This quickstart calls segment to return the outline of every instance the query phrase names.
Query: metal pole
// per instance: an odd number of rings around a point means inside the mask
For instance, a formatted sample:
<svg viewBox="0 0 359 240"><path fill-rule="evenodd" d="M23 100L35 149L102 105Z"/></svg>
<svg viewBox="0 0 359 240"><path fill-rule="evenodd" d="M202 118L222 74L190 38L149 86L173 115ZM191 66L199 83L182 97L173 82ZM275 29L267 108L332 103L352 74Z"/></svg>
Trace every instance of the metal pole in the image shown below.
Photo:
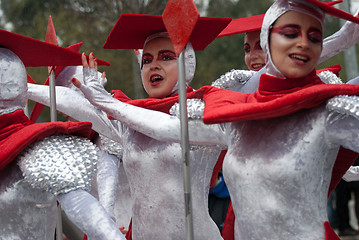
<svg viewBox="0 0 359 240"><path fill-rule="evenodd" d="M50 118L51 122L53 122L57 121L56 99L55 80L55 76L53 68L52 68L49 75L49 81L50 101ZM58 202L57 211L56 231L56 240L61 240L63 239L62 234L63 230L62 229L62 216L61 207L59 203Z"/></svg>
<svg viewBox="0 0 359 240"><path fill-rule="evenodd" d="M178 72L179 96L180 110L181 132L181 142L183 165L184 188L185 210L186 232L187 240L193 240L194 238L192 208L191 190L190 175L189 148L188 125L187 105L186 92L184 61L183 50L179 56L177 60Z"/></svg>
<svg viewBox="0 0 359 240"><path fill-rule="evenodd" d="M49 81L50 99L50 116L51 122L57 121L57 116L56 103L56 99L55 82L55 76L53 68L50 72L49 77Z"/></svg>

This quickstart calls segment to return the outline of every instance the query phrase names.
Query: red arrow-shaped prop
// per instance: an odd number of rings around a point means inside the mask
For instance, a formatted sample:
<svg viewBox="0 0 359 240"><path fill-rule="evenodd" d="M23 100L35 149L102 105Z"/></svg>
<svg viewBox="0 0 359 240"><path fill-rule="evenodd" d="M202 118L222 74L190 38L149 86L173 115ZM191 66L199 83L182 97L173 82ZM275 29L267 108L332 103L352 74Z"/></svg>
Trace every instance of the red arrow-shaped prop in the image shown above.
<svg viewBox="0 0 359 240"><path fill-rule="evenodd" d="M193 0L180 0L182 1L174 0L169 0L164 11L162 15L163 21L171 39L175 52L178 56L186 45L197 22L199 18L199 13L197 8Z"/></svg>

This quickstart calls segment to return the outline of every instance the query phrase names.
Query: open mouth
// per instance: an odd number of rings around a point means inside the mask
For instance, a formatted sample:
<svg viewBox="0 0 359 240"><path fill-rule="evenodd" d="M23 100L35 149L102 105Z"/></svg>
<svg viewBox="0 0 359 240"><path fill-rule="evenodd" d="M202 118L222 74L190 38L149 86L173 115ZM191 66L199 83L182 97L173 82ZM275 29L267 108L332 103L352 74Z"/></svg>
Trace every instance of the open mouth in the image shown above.
<svg viewBox="0 0 359 240"><path fill-rule="evenodd" d="M309 58L301 55L295 54L290 54L289 57L296 60L301 61L304 63L308 62L309 60Z"/></svg>
<svg viewBox="0 0 359 240"><path fill-rule="evenodd" d="M157 75L153 76L150 78L151 83L153 83L158 82L163 80L163 78L161 76Z"/></svg>
<svg viewBox="0 0 359 240"><path fill-rule="evenodd" d="M251 65L252 69L256 69L254 70L260 69L266 65L263 63L255 63L257 64L253 64Z"/></svg>

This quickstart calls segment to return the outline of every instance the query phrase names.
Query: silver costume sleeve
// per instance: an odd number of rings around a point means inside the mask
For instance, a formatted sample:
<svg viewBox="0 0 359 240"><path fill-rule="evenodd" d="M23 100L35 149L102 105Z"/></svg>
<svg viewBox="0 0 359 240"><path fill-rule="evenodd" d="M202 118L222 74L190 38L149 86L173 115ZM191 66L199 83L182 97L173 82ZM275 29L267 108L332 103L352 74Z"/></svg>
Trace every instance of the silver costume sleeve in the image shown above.
<svg viewBox="0 0 359 240"><path fill-rule="evenodd" d="M97 108L90 103L83 95L76 91L72 89L60 86L56 86L56 104L57 110L79 121L91 121L93 130L106 136L111 139L115 141L121 142L121 137L124 131L121 125L116 121L108 119L107 114ZM49 94L49 90L48 86L28 83L28 89L27 98L47 106L49 106L50 102Z"/></svg>
<svg viewBox="0 0 359 240"><path fill-rule="evenodd" d="M326 107L329 112L326 123L326 128L328 139L332 142L359 153L359 97L355 96L343 96L345 95L335 97L329 100Z"/></svg>
<svg viewBox="0 0 359 240"><path fill-rule="evenodd" d="M359 166L351 166L344 175L343 178L346 182L357 181L359 181Z"/></svg>
<svg viewBox="0 0 359 240"><path fill-rule="evenodd" d="M115 220L115 216L114 209L118 186L119 182L118 170L119 160L115 155L110 154L106 151L102 151L101 155L98 162L97 169L97 183L99 198L100 202L105 209L111 216Z"/></svg>
<svg viewBox="0 0 359 240"><path fill-rule="evenodd" d="M355 45L359 40L359 25L355 23L348 21L341 27L341 29L340 30L336 32L332 35L324 39L323 44L323 48L318 64L321 63L337 54ZM358 12L354 15L356 16Z"/></svg>
<svg viewBox="0 0 359 240"><path fill-rule="evenodd" d="M115 223L107 213L101 204L91 195L87 192L82 190L76 190L70 192L66 194L61 194L57 197L64 211L71 221L75 224L87 235L89 240L111 240L115 239L126 240L125 236L120 232Z"/></svg>
<svg viewBox="0 0 359 240"><path fill-rule="evenodd" d="M86 97L93 105L107 113L124 124L129 128L139 132L160 141L170 141L179 142L181 141L180 120L177 118L161 112L149 110L124 103L112 97L103 87L99 82L97 78L97 75L94 69L84 68L84 83L80 89ZM210 145L214 145L223 144L224 140L224 135L217 125L206 125L200 120L190 121L189 128L189 138L191 144Z"/></svg>

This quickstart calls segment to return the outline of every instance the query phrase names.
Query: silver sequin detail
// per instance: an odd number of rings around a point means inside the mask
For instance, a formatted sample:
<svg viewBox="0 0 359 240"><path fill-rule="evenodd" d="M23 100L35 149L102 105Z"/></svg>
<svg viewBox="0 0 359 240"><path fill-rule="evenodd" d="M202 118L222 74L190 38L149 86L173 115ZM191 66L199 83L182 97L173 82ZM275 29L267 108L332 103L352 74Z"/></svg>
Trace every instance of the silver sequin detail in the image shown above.
<svg viewBox="0 0 359 240"><path fill-rule="evenodd" d="M188 118L191 119L202 119L203 117L204 106L204 102L200 99L187 99L187 108ZM179 108L179 103L176 103L171 107L170 112L171 115L179 117L180 113Z"/></svg>
<svg viewBox="0 0 359 240"><path fill-rule="evenodd" d="M230 89L234 86L237 86L238 84L242 85L242 86L246 84L248 80L252 77L255 72L256 71L244 70L238 70L232 69L231 71L226 73L219 78L210 85L212 86L224 89Z"/></svg>
<svg viewBox="0 0 359 240"><path fill-rule="evenodd" d="M45 138L29 146L20 154L18 163L23 173L24 178L32 187L45 190L55 195L72 191L78 189L89 191L91 187L91 179L96 171L96 167L99 156L98 148L91 142L87 139L75 136L61 134L63 135L56 135Z"/></svg>
<svg viewBox="0 0 359 240"><path fill-rule="evenodd" d="M347 115L355 117L355 118L359 119L359 99L357 96L353 96L341 95L343 96L338 96L331 98L328 102L326 106L329 111L336 112L346 116Z"/></svg>
<svg viewBox="0 0 359 240"><path fill-rule="evenodd" d="M102 135L101 136L101 149L106 152L110 154L115 155L118 159L122 159L123 153L123 148L121 144L110 139Z"/></svg>
<svg viewBox="0 0 359 240"><path fill-rule="evenodd" d="M332 72L328 70L329 71L324 71L318 74L318 75L323 82L327 84L343 84L342 80L335 74Z"/></svg>

